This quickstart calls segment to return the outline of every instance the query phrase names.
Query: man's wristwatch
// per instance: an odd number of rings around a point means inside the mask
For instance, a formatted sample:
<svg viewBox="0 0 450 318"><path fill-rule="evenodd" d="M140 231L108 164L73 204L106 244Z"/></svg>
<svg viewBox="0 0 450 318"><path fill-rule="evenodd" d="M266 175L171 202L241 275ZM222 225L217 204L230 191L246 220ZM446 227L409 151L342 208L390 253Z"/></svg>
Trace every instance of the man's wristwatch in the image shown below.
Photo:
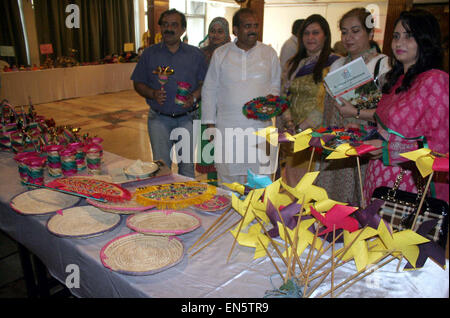
<svg viewBox="0 0 450 318"><path fill-rule="evenodd" d="M357 108L357 113L355 117L357 119L359 119L360 115L360 113L361 109L359 108Z"/></svg>
<svg viewBox="0 0 450 318"><path fill-rule="evenodd" d="M195 106L196 105L198 100L197 99L194 95L193 98L193 106Z"/></svg>

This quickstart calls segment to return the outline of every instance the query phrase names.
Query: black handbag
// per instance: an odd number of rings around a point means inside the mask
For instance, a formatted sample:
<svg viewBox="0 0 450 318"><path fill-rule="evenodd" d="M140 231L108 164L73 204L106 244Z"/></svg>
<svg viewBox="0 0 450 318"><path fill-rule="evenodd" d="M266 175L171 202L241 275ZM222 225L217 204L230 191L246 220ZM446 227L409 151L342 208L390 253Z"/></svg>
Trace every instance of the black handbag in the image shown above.
<svg viewBox="0 0 450 318"><path fill-rule="evenodd" d="M400 190L398 188L405 172L406 171L402 169L395 182L392 188L384 186L376 188L372 195L372 200L377 199L384 201L378 214L390 224L393 229L400 231L406 229L410 229L414 220L419 203L423 194L423 187L419 188L418 193L413 193ZM423 204L416 221L415 230L425 221L437 219L437 223L433 229L425 236L435 242L445 250L448 232L448 211L449 207L448 203L442 200L430 197L426 197Z"/></svg>

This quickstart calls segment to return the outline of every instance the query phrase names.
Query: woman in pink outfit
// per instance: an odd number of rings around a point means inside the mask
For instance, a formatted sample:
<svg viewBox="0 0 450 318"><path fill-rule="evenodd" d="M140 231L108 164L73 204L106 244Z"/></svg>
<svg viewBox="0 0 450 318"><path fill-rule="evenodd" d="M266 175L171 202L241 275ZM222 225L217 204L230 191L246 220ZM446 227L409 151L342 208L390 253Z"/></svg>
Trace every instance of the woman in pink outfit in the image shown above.
<svg viewBox="0 0 450 318"><path fill-rule="evenodd" d="M402 168L406 171L398 189L410 192L417 193L417 185L423 183L418 183L419 176L415 163L403 158L398 154L425 147L442 154L448 154L449 147L449 74L439 70L442 64L442 55L439 25L434 16L424 10L413 10L408 12L402 12L395 25L392 43L392 49L394 56L391 71L387 73L383 90L383 96L379 103L374 116L377 122L377 130L385 140L374 140L370 142L381 149L372 153L373 157L367 169L364 185L365 199L369 201L375 188L382 186L392 187ZM448 173L442 173L438 172L433 179L436 198L449 202L449 194Z"/></svg>

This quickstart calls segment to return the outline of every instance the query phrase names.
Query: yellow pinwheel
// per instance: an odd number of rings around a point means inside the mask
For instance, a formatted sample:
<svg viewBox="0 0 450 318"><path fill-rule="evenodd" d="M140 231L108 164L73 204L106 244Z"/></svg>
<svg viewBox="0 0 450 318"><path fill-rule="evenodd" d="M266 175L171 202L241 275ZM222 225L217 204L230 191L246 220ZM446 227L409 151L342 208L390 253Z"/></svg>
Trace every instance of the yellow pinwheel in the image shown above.
<svg viewBox="0 0 450 318"><path fill-rule="evenodd" d="M312 217L311 219L301 220L298 230L297 242L294 242L295 232L297 229L296 227L292 230L286 227L287 234L288 234L292 243L297 245L297 254L300 258L300 256L308 246L313 244L314 237L315 235L307 229L316 221ZM278 222L278 226L280 238L286 242L287 242L288 248L283 254L285 257L289 252L289 255L292 251L292 247L289 242L289 240L284 230L282 223ZM322 245L317 243L321 240L317 237L314 248L319 250Z"/></svg>
<svg viewBox="0 0 450 318"><path fill-rule="evenodd" d="M411 230L406 230L395 232L391 234L387 228L384 222L380 222L378 228L378 234L383 243L388 250L394 251L391 255L398 257L404 256L414 268L419 254L419 249L417 245L418 244L429 242L430 240L422 236Z"/></svg>
<svg viewBox="0 0 450 318"><path fill-rule="evenodd" d="M342 260L346 261L353 258L358 272L370 264L370 260L367 239L376 236L378 232L374 229L370 227L367 227L350 233L349 231L344 230L344 247L336 252L338 253L342 252L346 246L349 246L353 241L353 243L348 249L342 257ZM363 231L360 235L358 234ZM359 235L358 239L356 237ZM355 237L357 239L354 241Z"/></svg>
<svg viewBox="0 0 450 318"><path fill-rule="evenodd" d="M417 167L423 177L430 175L434 171L449 171L449 159L448 154L445 155L434 152L430 149L422 148L417 150L405 153L399 155L415 162Z"/></svg>

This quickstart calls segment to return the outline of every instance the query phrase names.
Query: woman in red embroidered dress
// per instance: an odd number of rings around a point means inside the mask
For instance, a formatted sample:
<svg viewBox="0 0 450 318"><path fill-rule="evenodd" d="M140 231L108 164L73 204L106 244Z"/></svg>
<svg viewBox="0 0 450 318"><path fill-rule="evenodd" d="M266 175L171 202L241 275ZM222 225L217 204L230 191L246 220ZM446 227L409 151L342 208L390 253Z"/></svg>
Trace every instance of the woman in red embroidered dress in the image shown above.
<svg viewBox="0 0 450 318"><path fill-rule="evenodd" d="M369 201L375 188L382 186L392 187L403 166L406 171L399 189L407 191L417 193L415 178L417 171L416 167L406 170L405 165L411 164L415 167L414 163L400 156L398 154L422 148L421 139L428 144L428 148L438 153L447 154L449 150L449 75L440 70L442 63L442 53L440 39L440 29L437 20L428 12L421 10L414 10L407 12L402 12L395 25L392 43L392 49L394 56L392 70L387 73L382 98L379 103L374 117L377 121L379 134L386 140L375 140L370 142L374 145L383 149L373 152L374 156L367 169L364 185L365 199ZM435 173L434 181L436 197L449 202L449 194L448 173Z"/></svg>

